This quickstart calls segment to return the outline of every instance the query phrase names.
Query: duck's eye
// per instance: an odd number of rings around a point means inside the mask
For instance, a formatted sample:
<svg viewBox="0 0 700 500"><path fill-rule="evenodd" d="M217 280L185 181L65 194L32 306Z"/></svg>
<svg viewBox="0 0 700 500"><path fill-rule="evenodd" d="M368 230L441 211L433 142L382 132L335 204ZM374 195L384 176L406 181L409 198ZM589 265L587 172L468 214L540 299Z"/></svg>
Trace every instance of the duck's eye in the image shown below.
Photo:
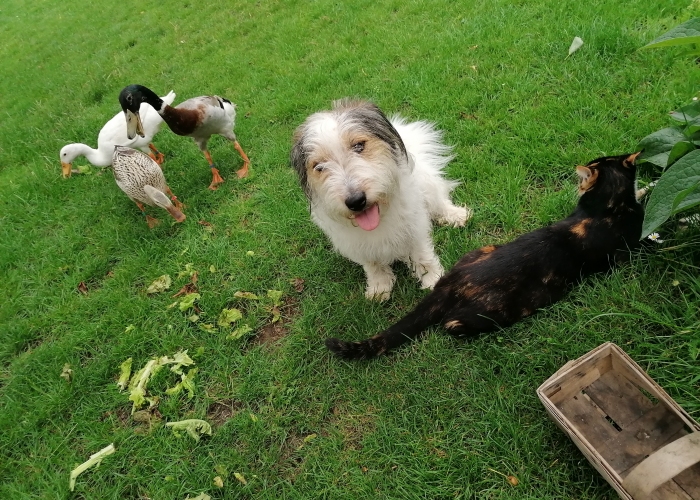
<svg viewBox="0 0 700 500"><path fill-rule="evenodd" d="M321 163L318 162L314 163L312 167L315 172L322 172L324 169L324 165Z"/></svg>
<svg viewBox="0 0 700 500"><path fill-rule="evenodd" d="M357 153L361 153L364 150L366 141L359 141L351 145L352 152L353 151Z"/></svg>

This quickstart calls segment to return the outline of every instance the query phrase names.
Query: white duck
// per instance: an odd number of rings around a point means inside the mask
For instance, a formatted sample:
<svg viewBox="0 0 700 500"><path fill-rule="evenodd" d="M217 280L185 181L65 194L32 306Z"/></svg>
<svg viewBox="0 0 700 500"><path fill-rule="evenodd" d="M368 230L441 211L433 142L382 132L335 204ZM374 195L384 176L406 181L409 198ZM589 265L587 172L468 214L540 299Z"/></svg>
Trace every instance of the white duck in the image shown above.
<svg viewBox="0 0 700 500"><path fill-rule="evenodd" d="M119 187L139 208L145 217L148 224L151 228L157 224L158 220L146 214L144 205L157 206L169 212L172 217L178 222L184 221L187 217L181 211L183 206L167 185L163 172L157 163L146 154L131 148L116 145L113 150L113 158L112 167L116 183Z"/></svg>
<svg viewBox="0 0 700 500"><path fill-rule="evenodd" d="M60 155L63 177L70 177L72 170L72 161L83 154L92 165L100 167L106 167L112 165L114 147L118 145L142 150L150 156L159 164L163 163L164 157L151 142L153 137L159 130L163 122L159 114L144 102L139 111L142 118L144 137L137 136L130 140L127 135L127 127L122 113L118 113L103 126L98 135L98 146L96 150L85 144L79 143L68 144L61 149ZM167 96L162 97L163 102L171 104L177 95L171 90Z"/></svg>

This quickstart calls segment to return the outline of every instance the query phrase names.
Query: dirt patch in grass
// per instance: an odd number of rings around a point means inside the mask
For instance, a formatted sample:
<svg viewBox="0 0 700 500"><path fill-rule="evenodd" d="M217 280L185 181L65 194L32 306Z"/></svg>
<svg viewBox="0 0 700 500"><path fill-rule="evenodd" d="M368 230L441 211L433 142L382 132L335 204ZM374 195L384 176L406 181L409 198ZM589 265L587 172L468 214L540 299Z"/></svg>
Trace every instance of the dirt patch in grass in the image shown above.
<svg viewBox="0 0 700 500"><path fill-rule="evenodd" d="M276 344L281 339L287 335L288 331L282 321L279 321L275 323L265 325L259 330L255 339L255 344Z"/></svg>
<svg viewBox="0 0 700 500"><path fill-rule="evenodd" d="M263 345L274 346L279 344L280 340L287 336L289 332L287 325L292 322L295 317L300 313L297 300L293 297L286 300L279 308L279 312L280 316L279 320L273 323L268 323L258 330L253 342L256 345Z"/></svg>
<svg viewBox="0 0 700 500"><path fill-rule="evenodd" d="M210 404L207 410L207 416L206 420L215 426L220 426L225 423L241 410L243 406L241 402L231 399L226 399L219 401L215 401Z"/></svg>

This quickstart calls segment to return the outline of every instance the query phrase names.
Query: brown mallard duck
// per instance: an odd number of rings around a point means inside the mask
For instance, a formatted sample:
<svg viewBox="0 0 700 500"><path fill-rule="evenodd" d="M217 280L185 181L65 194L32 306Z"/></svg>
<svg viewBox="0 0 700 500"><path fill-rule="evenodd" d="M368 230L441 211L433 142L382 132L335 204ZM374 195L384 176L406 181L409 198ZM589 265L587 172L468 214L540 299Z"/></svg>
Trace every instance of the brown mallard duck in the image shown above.
<svg viewBox="0 0 700 500"><path fill-rule="evenodd" d="M212 135L218 134L230 140L242 158L244 163L243 167L237 171L237 177L242 178L248 175L250 161L238 142L233 130L235 123L235 106L227 99L217 96L200 96L189 99L174 107L167 104L151 90L141 85L129 85L122 90L119 96L119 100L125 115L127 124L127 136L132 139L137 134L143 136L143 126L139 112L141 104L145 102L155 109L174 133L179 135L192 137L203 153L211 168L213 177L209 189L216 190L220 184L224 181L215 165L207 148L208 141Z"/></svg>
<svg viewBox="0 0 700 500"><path fill-rule="evenodd" d="M158 220L146 214L143 204L160 207L168 211L177 222L183 222L186 217L182 212L182 205L167 185L162 171L158 163L145 153L128 147L120 146L115 146L112 161L112 166L115 179L118 186L139 208L146 218L148 224L151 229L157 224Z"/></svg>

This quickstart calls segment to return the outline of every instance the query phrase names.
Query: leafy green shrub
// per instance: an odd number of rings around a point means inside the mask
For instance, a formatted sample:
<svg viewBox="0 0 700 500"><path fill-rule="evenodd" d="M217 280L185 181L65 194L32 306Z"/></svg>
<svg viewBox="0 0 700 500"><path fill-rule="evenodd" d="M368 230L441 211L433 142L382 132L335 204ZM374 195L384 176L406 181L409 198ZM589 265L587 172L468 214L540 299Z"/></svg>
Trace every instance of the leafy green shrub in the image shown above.
<svg viewBox="0 0 700 500"><path fill-rule="evenodd" d="M663 172L648 200L642 232L642 238L646 237L659 227L670 217L680 212L688 210L700 204L700 137L700 101L694 96L693 102L671 113L670 117L675 122L673 126L662 129L647 136L639 144L638 149L644 150L638 162L646 162L660 167ZM700 18L693 18L668 32L643 47L648 48L688 45L692 47L690 53L694 55L700 54L697 44L700 44Z"/></svg>

